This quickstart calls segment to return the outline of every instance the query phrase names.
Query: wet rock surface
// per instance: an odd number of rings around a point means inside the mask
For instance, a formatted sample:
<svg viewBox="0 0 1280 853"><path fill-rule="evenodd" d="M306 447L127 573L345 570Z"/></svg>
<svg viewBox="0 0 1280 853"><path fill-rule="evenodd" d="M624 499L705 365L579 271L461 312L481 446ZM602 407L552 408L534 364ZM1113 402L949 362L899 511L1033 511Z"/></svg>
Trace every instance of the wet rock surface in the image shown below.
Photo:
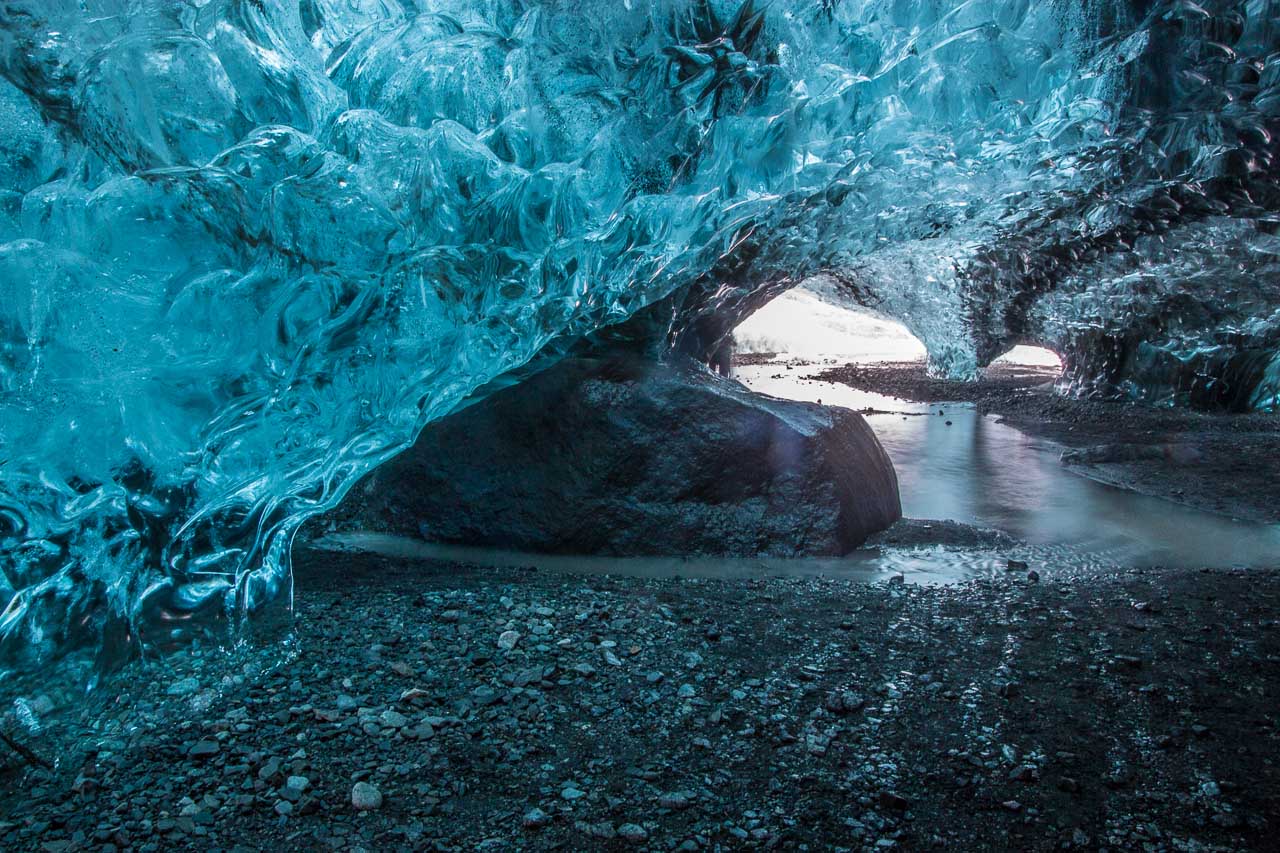
<svg viewBox="0 0 1280 853"><path fill-rule="evenodd" d="M1074 471L1101 482L1232 517L1268 523L1280 523L1280 456L1280 418L1273 414L1223 414L1164 408L1113 400L1076 399L1052 393L1049 385L1056 377L1056 371L1032 366L994 365L979 382L949 381L928 376L922 361L872 364L850 364L817 371L809 378L845 384L858 389L925 403L967 402L1028 434L1045 437L1068 447L1062 461Z"/></svg>
<svg viewBox="0 0 1280 853"><path fill-rule="evenodd" d="M1280 726L1280 572L1152 572L1055 580L1028 582L1022 572L951 588L805 578L737 581L576 577L311 551L298 556L298 613L294 639L230 652L197 648L123 675L108 697L6 696L4 726L59 763L56 771L26 770L15 757L0 779L0 847L17 850L565 850L898 849L1271 850L1280 816ZM498 641L508 631L521 636L509 649ZM18 706L39 732L19 726Z"/></svg>
<svg viewBox="0 0 1280 853"><path fill-rule="evenodd" d="M862 416L845 410L761 396L688 362L657 363L631 355L606 359L570 358L513 388L426 428L414 447L370 474L327 519L330 529L372 529L424 537L430 541L579 554L840 555L901 517L897 481L891 462Z"/></svg>

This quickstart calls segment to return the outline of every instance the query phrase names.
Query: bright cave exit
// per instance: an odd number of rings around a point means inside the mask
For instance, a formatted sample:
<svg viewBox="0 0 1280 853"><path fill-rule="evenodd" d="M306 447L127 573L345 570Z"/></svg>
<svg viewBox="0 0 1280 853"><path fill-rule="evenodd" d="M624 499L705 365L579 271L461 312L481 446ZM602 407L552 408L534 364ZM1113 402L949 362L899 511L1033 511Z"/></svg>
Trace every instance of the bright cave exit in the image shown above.
<svg viewBox="0 0 1280 853"><path fill-rule="evenodd" d="M901 322L866 311L854 310L830 304L808 290L796 288L781 295L742 322L734 332L735 352L740 355L755 356L774 354L785 358L815 361L833 359L843 363L909 362L925 360L926 348ZM1031 346L1015 346L992 365L1014 365L1061 370L1061 362L1057 354L1047 348Z"/></svg>
<svg viewBox="0 0 1280 853"><path fill-rule="evenodd" d="M1097 561L1120 565L1194 566L1227 563L1252 566L1269 560L1280 548L1278 529L1243 523L1096 482L1068 471L1060 462L1061 445L1025 434L966 403L921 403L814 377L819 373L846 364L870 365L925 361L925 346L901 324L887 318L834 306L805 291L793 289L757 312L735 329L735 377L755 391L778 397L847 407L863 413L892 458L899 480L904 516L919 519L949 520L1000 530L1037 547L1052 549L1059 564L1081 566ZM1061 366L1057 355L1046 349L1024 346L1013 349L986 370L987 377L1017 373L1035 378L1024 393L1050 394Z"/></svg>

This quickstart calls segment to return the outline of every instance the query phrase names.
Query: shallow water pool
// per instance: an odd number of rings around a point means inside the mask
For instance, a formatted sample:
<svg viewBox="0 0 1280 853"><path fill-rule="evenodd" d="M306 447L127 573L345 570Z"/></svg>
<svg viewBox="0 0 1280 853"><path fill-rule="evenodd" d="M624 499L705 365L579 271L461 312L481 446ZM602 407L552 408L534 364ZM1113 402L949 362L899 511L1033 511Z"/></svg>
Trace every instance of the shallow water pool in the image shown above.
<svg viewBox="0 0 1280 853"><path fill-rule="evenodd" d="M968 404L927 405L907 402L833 383L804 380L815 367L772 364L738 369L736 377L755 391L782 398L889 412L868 414L867 419L890 455L898 473L904 516L915 518L946 519L1002 530L1034 546L1062 549L1115 565L1187 567L1273 566L1280 562L1280 526L1241 522L1099 483L1068 471L1060 462L1061 445L1030 436L980 413Z"/></svg>

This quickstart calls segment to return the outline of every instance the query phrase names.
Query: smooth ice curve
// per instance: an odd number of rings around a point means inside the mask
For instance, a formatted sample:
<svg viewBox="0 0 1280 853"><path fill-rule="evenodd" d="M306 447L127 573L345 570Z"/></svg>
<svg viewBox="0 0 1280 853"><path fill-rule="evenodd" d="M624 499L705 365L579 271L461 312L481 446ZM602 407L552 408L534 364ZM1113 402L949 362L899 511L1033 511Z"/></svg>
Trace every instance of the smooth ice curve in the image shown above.
<svg viewBox="0 0 1280 853"><path fill-rule="evenodd" d="M104 660L241 614L289 589L288 544L303 519L334 504L357 477L408 445L423 426L536 357L630 318L681 290L696 294L667 315L666 342L718 312L735 317L763 296L817 276L837 295L902 319L927 346L935 369L964 376L1017 342L1049 343L1065 355L1078 388L1176 396L1183 368L1212 382L1249 370L1248 406L1274 408L1280 381L1280 206L1274 179L1280 76L1276 2L1231 0L747 0L2 0L0 13L0 532L7 606L0 625L10 660L42 661L69 648L101 648Z"/></svg>

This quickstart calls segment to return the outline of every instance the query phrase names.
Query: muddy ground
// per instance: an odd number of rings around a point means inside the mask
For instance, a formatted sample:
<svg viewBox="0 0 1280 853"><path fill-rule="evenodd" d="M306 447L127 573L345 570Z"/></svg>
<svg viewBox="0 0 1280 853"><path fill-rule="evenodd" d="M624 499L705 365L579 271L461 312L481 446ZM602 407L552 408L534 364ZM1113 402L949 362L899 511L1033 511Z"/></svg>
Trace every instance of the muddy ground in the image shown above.
<svg viewBox="0 0 1280 853"><path fill-rule="evenodd" d="M1280 829L1280 572L1148 572L1055 580L1050 566L1014 566L1004 577L947 588L809 578L739 581L575 577L310 550L298 555L296 636L292 643L186 653L140 668L89 701L24 697L43 727L29 746L60 763L56 771L30 770L12 757L0 790L0 846L8 850L735 850L1266 850Z"/></svg>
<svg viewBox="0 0 1280 853"><path fill-rule="evenodd" d="M959 382L929 378L922 361L866 365L852 364L818 370L807 378L840 383L906 400L929 403L967 402L1027 433L1048 438L1066 446L1062 461L1073 470L1096 480L1239 519L1273 523L1280 521L1280 417L1259 414L1233 415L1158 408L1117 401L1071 399L1051 392L1056 370L1023 366L993 366L980 382Z"/></svg>

